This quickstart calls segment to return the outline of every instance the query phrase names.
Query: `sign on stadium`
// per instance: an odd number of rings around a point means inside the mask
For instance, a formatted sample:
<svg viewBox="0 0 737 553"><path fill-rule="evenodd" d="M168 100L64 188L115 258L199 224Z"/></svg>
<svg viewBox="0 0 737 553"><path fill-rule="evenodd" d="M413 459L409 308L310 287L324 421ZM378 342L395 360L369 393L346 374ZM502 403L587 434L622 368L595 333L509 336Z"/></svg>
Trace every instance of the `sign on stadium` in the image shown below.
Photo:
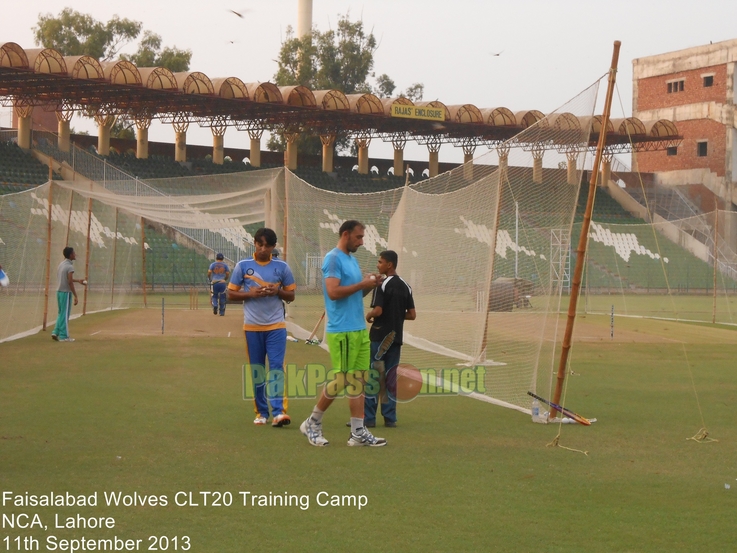
<svg viewBox="0 0 737 553"><path fill-rule="evenodd" d="M414 119L418 119L438 121L445 121L445 112L444 108L419 107L394 103L391 107L391 113L392 117L398 117Z"/></svg>

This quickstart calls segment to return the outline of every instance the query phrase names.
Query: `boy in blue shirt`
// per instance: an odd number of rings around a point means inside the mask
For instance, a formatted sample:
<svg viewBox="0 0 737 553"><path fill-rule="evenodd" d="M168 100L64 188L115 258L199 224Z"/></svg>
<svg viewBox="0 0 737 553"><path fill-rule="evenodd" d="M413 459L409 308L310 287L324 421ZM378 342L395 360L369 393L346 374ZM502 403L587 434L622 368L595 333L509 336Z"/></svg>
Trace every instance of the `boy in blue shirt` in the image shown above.
<svg viewBox="0 0 737 553"><path fill-rule="evenodd" d="M291 270L285 261L273 258L272 253L277 241L276 233L270 228L261 228L254 234L254 257L240 261L235 267L228 286L228 300L243 301L247 362L251 367L254 383L254 410L256 414L254 425L264 425L268 423L270 405L273 418L272 426L281 427L290 424L291 420L287 412L287 400L282 395L278 397L267 397L267 389L286 390L284 372L284 362L287 332L282 301L290 302L294 300L296 285ZM269 367L268 378L259 378L259 371L265 371L267 357Z"/></svg>

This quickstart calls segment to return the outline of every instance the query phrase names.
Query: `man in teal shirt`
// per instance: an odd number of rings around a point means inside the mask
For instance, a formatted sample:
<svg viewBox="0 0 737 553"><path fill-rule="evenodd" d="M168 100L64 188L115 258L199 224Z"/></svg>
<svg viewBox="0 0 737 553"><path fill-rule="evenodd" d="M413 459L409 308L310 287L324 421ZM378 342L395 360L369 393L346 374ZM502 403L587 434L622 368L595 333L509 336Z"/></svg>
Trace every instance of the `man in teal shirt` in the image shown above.
<svg viewBox="0 0 737 553"><path fill-rule="evenodd" d="M311 416L301 424L300 429L312 445L325 447L329 443L322 433L322 417L339 392L346 388L351 416L351 432L347 445L377 447L386 445L386 440L372 435L364 425L364 397L363 388L370 365L370 341L364 318L363 296L375 288L378 281L375 274L363 276L357 261L353 255L363 243L364 226L356 220L344 221L339 230L338 246L326 254L322 267L323 277L323 292L327 317L326 338L329 348L334 378L325 385Z"/></svg>

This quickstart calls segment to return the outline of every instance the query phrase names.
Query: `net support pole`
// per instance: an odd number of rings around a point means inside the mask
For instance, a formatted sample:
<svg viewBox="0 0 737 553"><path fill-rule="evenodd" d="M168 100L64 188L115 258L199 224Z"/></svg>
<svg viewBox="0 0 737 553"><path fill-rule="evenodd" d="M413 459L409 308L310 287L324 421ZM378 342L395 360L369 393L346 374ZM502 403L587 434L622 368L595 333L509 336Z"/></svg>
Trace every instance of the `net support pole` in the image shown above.
<svg viewBox="0 0 737 553"><path fill-rule="evenodd" d="M486 361L486 352L488 345L488 329L490 312L493 304L492 290L494 267L494 258L496 247L496 243L500 220L500 212L502 205L502 197L504 186L504 181L508 175L500 167L497 171L498 175L497 193L495 211L494 231L491 236L489 254L492 266L485 284L485 288L487 295L487 299L484 311L484 321L482 333L482 338L479 356L477 362L482 363Z"/></svg>
<svg viewBox="0 0 737 553"><path fill-rule="evenodd" d="M557 375L556 385L553 396L553 403L560 404L565 377L577 307L577 305L586 253L587 242L596 191L598 176L606 140L606 130L610 117L611 107L616 78L619 53L621 42L615 40L609 74L607 91L602 119L602 129L600 133L589 185L589 192L577 249L577 255L572 284L566 325ZM557 412L556 408L551 408L549 418L555 418Z"/></svg>
<svg viewBox="0 0 737 553"><path fill-rule="evenodd" d="M42 328L45 332L47 325L50 284L50 266L52 227L52 218L53 182L49 181L48 204L47 240L47 242L45 265L45 274L46 272L45 283L44 312L43 317Z"/></svg>
<svg viewBox="0 0 737 553"><path fill-rule="evenodd" d="M84 279L87 279L89 275L89 268L91 251L91 228L92 206L92 198L88 198L88 219L86 243L85 273ZM84 291L82 315L86 315L87 302L88 296L88 288L85 284Z"/></svg>
<svg viewBox="0 0 737 553"><path fill-rule="evenodd" d="M713 297L712 320L712 324L715 324L716 318L717 296L717 281L718 259L718 232L719 212L718 205L715 211L714 234L714 249L713 256L714 260L713 273Z"/></svg>
<svg viewBox="0 0 737 553"><path fill-rule="evenodd" d="M145 237L145 220L142 216L141 221L141 236L142 258L142 288L144 308L148 307L147 306L146 265Z"/></svg>
<svg viewBox="0 0 737 553"><path fill-rule="evenodd" d="M288 230L289 202L289 195L287 183L288 173L285 169L284 174L284 196L283 219L283 250L282 254L284 262L287 262Z"/></svg>
<svg viewBox="0 0 737 553"><path fill-rule="evenodd" d="M115 279L116 269L117 246L118 236L118 218L119 212L118 208L115 208L115 227L113 241L113 255L112 253L113 260L111 280L111 290L110 309L112 310L114 306Z"/></svg>
<svg viewBox="0 0 737 553"><path fill-rule="evenodd" d="M68 214L67 226L66 226L65 247L69 245L69 238L71 225L72 209L73 208L74 192L71 190L70 195Z"/></svg>

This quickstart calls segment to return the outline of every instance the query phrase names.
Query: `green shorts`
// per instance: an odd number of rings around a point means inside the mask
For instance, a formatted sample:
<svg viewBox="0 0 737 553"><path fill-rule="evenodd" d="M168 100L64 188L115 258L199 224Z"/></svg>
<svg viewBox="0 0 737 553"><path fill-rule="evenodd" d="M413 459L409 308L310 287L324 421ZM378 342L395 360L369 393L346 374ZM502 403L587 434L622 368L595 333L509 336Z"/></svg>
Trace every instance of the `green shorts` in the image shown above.
<svg viewBox="0 0 737 553"><path fill-rule="evenodd" d="M326 333L326 338L329 349L333 370L340 371L346 373L357 371L366 371L370 369L370 342L368 330L364 329L359 331L332 333Z"/></svg>

